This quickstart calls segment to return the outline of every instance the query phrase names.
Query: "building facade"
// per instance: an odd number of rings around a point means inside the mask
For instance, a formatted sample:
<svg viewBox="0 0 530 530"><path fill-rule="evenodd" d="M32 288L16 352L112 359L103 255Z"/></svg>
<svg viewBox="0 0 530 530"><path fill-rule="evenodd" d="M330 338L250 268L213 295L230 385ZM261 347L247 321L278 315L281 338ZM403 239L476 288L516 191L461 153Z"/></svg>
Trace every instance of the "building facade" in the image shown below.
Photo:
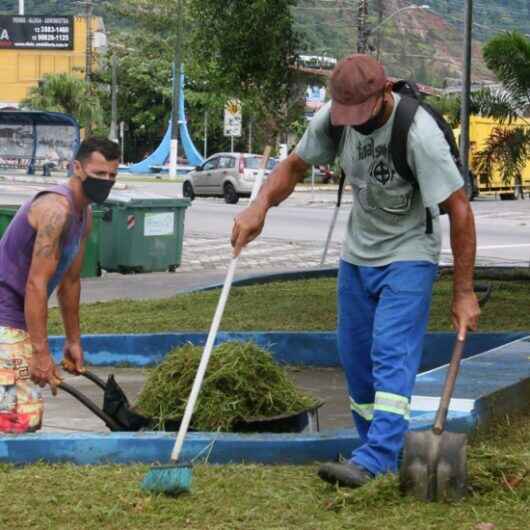
<svg viewBox="0 0 530 530"><path fill-rule="evenodd" d="M85 75L87 51L87 17L73 17L71 49L47 49L12 47L12 42L5 39L9 32L4 30L3 34L4 38L0 40L0 109L6 107L16 107L28 94L31 88L37 85L46 74L57 74L66 73L81 77ZM95 57L106 48L106 43L104 27L102 19L98 17L93 17L91 22L92 36L92 50L95 65ZM31 16L24 17L29 21ZM33 38L39 37L37 33Z"/></svg>

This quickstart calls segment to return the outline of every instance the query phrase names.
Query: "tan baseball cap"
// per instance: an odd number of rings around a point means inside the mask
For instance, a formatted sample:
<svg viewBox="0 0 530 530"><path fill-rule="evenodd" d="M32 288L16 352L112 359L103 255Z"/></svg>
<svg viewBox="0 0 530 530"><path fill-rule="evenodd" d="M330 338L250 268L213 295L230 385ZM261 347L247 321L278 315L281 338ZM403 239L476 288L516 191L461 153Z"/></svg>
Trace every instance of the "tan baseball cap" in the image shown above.
<svg viewBox="0 0 530 530"><path fill-rule="evenodd" d="M361 125L369 120L377 99L381 94L387 82L387 77L383 66L371 56L362 54L354 54L338 62L331 75L329 87L332 100L331 109L331 121L333 125Z"/></svg>

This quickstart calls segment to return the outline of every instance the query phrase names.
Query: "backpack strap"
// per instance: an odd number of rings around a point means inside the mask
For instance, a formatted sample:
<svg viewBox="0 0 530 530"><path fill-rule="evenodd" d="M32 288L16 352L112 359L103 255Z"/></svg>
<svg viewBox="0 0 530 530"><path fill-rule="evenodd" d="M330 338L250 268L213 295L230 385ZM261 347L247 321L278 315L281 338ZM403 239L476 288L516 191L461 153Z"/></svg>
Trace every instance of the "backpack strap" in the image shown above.
<svg viewBox="0 0 530 530"><path fill-rule="evenodd" d="M328 132L333 144L336 151L338 152L342 139L344 131L344 126L336 126L331 123L331 116L329 119Z"/></svg>
<svg viewBox="0 0 530 530"><path fill-rule="evenodd" d="M416 98L402 96L398 104L391 134L390 149L392 160L395 168L399 175L413 185L417 186L417 181L407 161L407 153L408 137L409 131L420 103Z"/></svg>
<svg viewBox="0 0 530 530"><path fill-rule="evenodd" d="M407 151L409 131L417 111L420 105L420 101L413 97L402 95L397 107L393 126L391 134L390 151L394 166L399 175L417 188L418 186L417 180L407 161ZM426 234L433 234L433 224L432 215L430 209L426 207Z"/></svg>
<svg viewBox="0 0 530 530"><path fill-rule="evenodd" d="M337 199L336 207L339 208L341 205L342 196L346 177L344 170L341 167L340 174L339 183Z"/></svg>

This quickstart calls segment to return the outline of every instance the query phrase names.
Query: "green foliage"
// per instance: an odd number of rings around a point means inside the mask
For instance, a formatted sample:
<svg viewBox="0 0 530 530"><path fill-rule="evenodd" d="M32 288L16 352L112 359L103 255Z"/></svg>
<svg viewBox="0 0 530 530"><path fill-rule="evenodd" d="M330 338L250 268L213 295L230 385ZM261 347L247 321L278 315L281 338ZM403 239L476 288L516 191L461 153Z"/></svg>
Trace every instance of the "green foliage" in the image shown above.
<svg viewBox="0 0 530 530"><path fill-rule="evenodd" d="M476 101L481 114L509 124L522 113L530 111L530 39L515 32L497 35L484 46L484 56L488 67L492 69L503 85L504 93L492 93L485 90L477 96ZM502 127L494 129L484 148L475 155L474 160L478 171L484 180L489 180L494 169L500 171L504 184L512 184L520 180L522 171L530 158L530 120L524 120L528 122L528 127Z"/></svg>
<svg viewBox="0 0 530 530"><path fill-rule="evenodd" d="M21 102L21 106L31 109L66 113L75 117L82 128L91 124L93 128L100 128L104 126L103 114L99 97L93 93L91 87L83 80L67 74L50 74L44 76L43 80L36 86L31 89L27 98Z"/></svg>
<svg viewBox="0 0 530 530"><path fill-rule="evenodd" d="M457 96L446 96L438 97L430 96L426 98L426 103L427 103L436 109L446 118L453 129L458 127L460 124L460 115L461 107L460 98Z"/></svg>
<svg viewBox="0 0 530 530"><path fill-rule="evenodd" d="M205 83L215 92L250 101L258 119L269 120L268 126L272 128L271 135L285 127L291 120L291 112L295 107L300 95L295 86L294 71L289 67L294 63L297 40L294 30L290 7L295 4L295 0L256 0L252 2L245 0L188 0L187 5L191 27L189 43L193 56L192 74L195 80ZM270 22L274 12L274 23Z"/></svg>
<svg viewBox="0 0 530 530"><path fill-rule="evenodd" d="M225 7L225 1L206 2L206 7L198 0L183 0L183 27L181 59L185 66L186 80L186 113L190 132L198 146L204 134L205 113L208 112L208 141L209 153L229 149L229 139L222 134L224 106L229 98L237 97L241 98L244 122L243 136L235 141L235 149L245 151L249 123L253 124L254 150L261 150L264 143L270 140L269 130L273 133L298 117L299 108L288 99L292 89L287 59L280 60L289 41L281 38L279 31L289 32L289 18L268 32L258 31L258 26L269 27L267 9L279 10L286 1L263 0L260 7L251 14L246 6L232 6L246 10L242 16L231 15L232 25L221 26L216 17ZM119 0L108 4L109 13L127 29L111 31L111 52L119 58L119 118L129 124L128 159L141 158L156 147L167 125L171 110L171 74L177 40L178 20L177 2L165 0ZM110 68L108 63L100 78L103 83L110 83ZM225 37L218 38L210 33L212 26ZM263 34L262 39L256 39L254 34ZM226 42L232 43L232 51L227 47ZM237 56L235 49L245 50ZM274 37L276 44L267 41ZM267 43L268 55L264 52Z"/></svg>
<svg viewBox="0 0 530 530"><path fill-rule="evenodd" d="M516 32L509 32L493 37L484 47L483 52L486 63L489 68L494 71L497 77L509 92L514 104L521 108L530 107L530 39Z"/></svg>
<svg viewBox="0 0 530 530"><path fill-rule="evenodd" d="M507 184L520 183L521 176L522 172L530 159L530 127L526 128L521 127L511 128L506 128L498 127L493 130L484 147L481 151L477 152L474 158L475 163L475 167L479 175L485 177L484 180L489 180L493 172L496 170L501 172L503 182Z"/></svg>

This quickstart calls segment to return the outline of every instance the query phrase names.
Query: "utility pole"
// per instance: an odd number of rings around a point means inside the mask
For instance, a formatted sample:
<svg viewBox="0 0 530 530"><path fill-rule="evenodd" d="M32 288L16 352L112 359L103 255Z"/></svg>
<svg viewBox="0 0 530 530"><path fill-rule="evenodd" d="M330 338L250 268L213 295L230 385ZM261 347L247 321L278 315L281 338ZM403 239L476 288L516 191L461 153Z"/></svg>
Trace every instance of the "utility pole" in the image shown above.
<svg viewBox="0 0 530 530"><path fill-rule="evenodd" d="M93 5L92 0L88 0L84 3L86 10L86 53L85 60L86 58L85 73L85 79L89 84L91 81L92 74L93 54L93 38L92 27Z"/></svg>
<svg viewBox="0 0 530 530"><path fill-rule="evenodd" d="M378 20L377 27L380 26L384 18L384 5L383 0L377 0L376 5L378 16ZM380 61L381 50L382 32L378 30L377 34L376 53L376 57L377 61Z"/></svg>
<svg viewBox="0 0 530 530"><path fill-rule="evenodd" d="M182 23L182 4L181 0L177 0L177 33L175 51L175 60L173 66L173 85L172 118L170 153L169 176L170 180L176 180L177 176L178 154L179 117L179 106L181 71L181 42L183 26Z"/></svg>
<svg viewBox="0 0 530 530"><path fill-rule="evenodd" d="M111 121L110 140L118 143L118 103L117 99L118 93L117 65L117 58L113 53L111 61L112 76L111 103Z"/></svg>
<svg viewBox="0 0 530 530"><path fill-rule="evenodd" d="M19 0L19 15L24 15L25 13L25 7L24 0Z"/></svg>
<svg viewBox="0 0 530 530"><path fill-rule="evenodd" d="M464 65L462 90L461 123L460 151L462 159L462 163L467 191L470 193L472 184L470 180L469 167L469 129L471 84L472 36L473 4L473 0L466 0L465 6L464 27Z"/></svg>
<svg viewBox="0 0 530 530"><path fill-rule="evenodd" d="M368 5L368 0L359 0L357 15L357 29L358 33L357 44L357 53L366 53L367 49L368 32L367 29Z"/></svg>

